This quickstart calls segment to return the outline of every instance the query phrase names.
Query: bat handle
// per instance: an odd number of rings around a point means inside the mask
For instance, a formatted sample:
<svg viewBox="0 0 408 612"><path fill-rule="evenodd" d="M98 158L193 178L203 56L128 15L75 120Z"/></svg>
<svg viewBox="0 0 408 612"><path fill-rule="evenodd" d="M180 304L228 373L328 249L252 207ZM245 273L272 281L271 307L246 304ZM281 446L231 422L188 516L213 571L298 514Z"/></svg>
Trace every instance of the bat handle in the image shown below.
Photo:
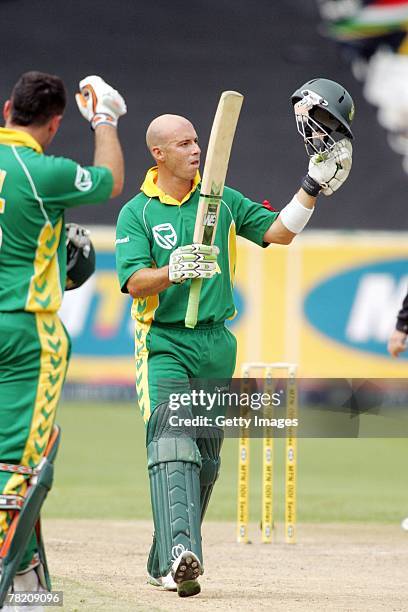
<svg viewBox="0 0 408 612"><path fill-rule="evenodd" d="M188 304L187 309L185 320L185 326L192 329L196 327L197 322L199 306L201 288L202 284L202 279L198 278L191 281Z"/></svg>

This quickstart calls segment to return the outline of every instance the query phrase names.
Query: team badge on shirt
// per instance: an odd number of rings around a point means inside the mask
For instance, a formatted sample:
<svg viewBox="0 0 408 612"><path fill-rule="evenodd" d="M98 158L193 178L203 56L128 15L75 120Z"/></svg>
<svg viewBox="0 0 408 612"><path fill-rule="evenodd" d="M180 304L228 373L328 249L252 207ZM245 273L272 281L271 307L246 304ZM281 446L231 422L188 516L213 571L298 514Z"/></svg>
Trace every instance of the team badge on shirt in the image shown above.
<svg viewBox="0 0 408 612"><path fill-rule="evenodd" d="M92 186L92 180L91 173L86 169L78 165L76 174L75 183L75 187L80 191L84 192L89 190Z"/></svg>
<svg viewBox="0 0 408 612"><path fill-rule="evenodd" d="M153 236L156 243L162 248L169 250L175 246L177 242L177 236L176 232L171 223L164 223L157 225L152 228Z"/></svg>

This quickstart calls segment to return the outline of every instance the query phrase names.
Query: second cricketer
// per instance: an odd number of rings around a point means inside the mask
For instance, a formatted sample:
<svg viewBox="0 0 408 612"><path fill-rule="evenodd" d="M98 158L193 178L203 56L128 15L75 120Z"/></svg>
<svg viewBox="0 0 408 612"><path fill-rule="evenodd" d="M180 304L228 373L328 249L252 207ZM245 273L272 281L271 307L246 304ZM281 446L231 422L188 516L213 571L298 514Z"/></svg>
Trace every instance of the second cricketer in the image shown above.
<svg viewBox="0 0 408 612"><path fill-rule="evenodd" d="M180 597L186 597L200 593L199 577L203 572L201 525L219 470L223 431L218 427L207 428L205 435L191 436L184 428L171 426L172 411L162 381L169 378L183 388L188 388L190 379L231 379L235 368L236 340L224 323L235 316L233 289L235 273L236 234L262 247L271 243L288 244L302 231L312 215L318 194L332 195L346 180L352 164L351 130L350 125L354 112L352 98L340 84L323 79L316 79L302 86L293 96L297 124L311 156L307 174L297 192L280 213L272 212L233 189L225 186L214 245L210 247L192 243L200 188L200 150L196 131L190 121L177 115L163 115L151 121L146 134L147 146L157 165L148 171L139 193L122 208L117 224L116 257L121 290L134 298L132 315L135 320L136 383L139 406L146 425L147 462L155 533L147 565L150 584L170 590L177 590ZM186 329L184 323L190 287L192 278L206 279L202 288L198 322L195 329ZM193 416L191 406L179 408L179 415Z"/></svg>

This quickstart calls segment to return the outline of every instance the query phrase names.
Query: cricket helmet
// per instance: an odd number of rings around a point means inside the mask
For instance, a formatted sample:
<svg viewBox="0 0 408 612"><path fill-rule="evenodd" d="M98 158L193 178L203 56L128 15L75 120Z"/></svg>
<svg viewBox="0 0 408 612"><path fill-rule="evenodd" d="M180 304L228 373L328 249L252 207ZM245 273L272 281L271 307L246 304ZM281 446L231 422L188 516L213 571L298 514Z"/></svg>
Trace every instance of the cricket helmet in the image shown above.
<svg viewBox="0 0 408 612"><path fill-rule="evenodd" d="M338 140L344 137L352 139L351 124L353 120L355 109L353 101L347 90L337 82L322 78L316 78L307 82L295 91L291 98L294 109L298 132L300 133L305 143L307 153L312 156L316 153L329 152Z"/></svg>
<svg viewBox="0 0 408 612"><path fill-rule="evenodd" d="M73 223L70 223L65 225L66 233L67 263L66 268L66 281L65 290L71 290L79 287L95 272L95 251L92 243L89 237L89 231L83 227Z"/></svg>

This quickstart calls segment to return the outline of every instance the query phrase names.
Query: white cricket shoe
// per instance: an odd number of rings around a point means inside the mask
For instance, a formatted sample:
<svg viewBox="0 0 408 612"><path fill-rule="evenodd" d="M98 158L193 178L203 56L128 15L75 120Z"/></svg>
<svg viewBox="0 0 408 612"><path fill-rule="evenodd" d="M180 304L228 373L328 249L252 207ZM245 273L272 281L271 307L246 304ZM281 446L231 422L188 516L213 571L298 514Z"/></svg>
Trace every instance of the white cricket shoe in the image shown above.
<svg viewBox="0 0 408 612"><path fill-rule="evenodd" d="M187 597L197 595L202 590L197 579L203 572L201 563L197 556L192 552L187 550L181 553L173 563L171 571L172 575L177 586L177 592L180 597Z"/></svg>
<svg viewBox="0 0 408 612"><path fill-rule="evenodd" d="M23 591L33 593L45 593L49 592L41 585L35 567L17 575L14 577L11 592L16 592ZM44 612L44 607L39 605L27 606L28 605L21 606L10 604L4 606L5 612Z"/></svg>
<svg viewBox="0 0 408 612"><path fill-rule="evenodd" d="M147 582L155 587L159 587L167 591L177 591L177 585L174 580L170 571L166 576L156 578L148 574Z"/></svg>

